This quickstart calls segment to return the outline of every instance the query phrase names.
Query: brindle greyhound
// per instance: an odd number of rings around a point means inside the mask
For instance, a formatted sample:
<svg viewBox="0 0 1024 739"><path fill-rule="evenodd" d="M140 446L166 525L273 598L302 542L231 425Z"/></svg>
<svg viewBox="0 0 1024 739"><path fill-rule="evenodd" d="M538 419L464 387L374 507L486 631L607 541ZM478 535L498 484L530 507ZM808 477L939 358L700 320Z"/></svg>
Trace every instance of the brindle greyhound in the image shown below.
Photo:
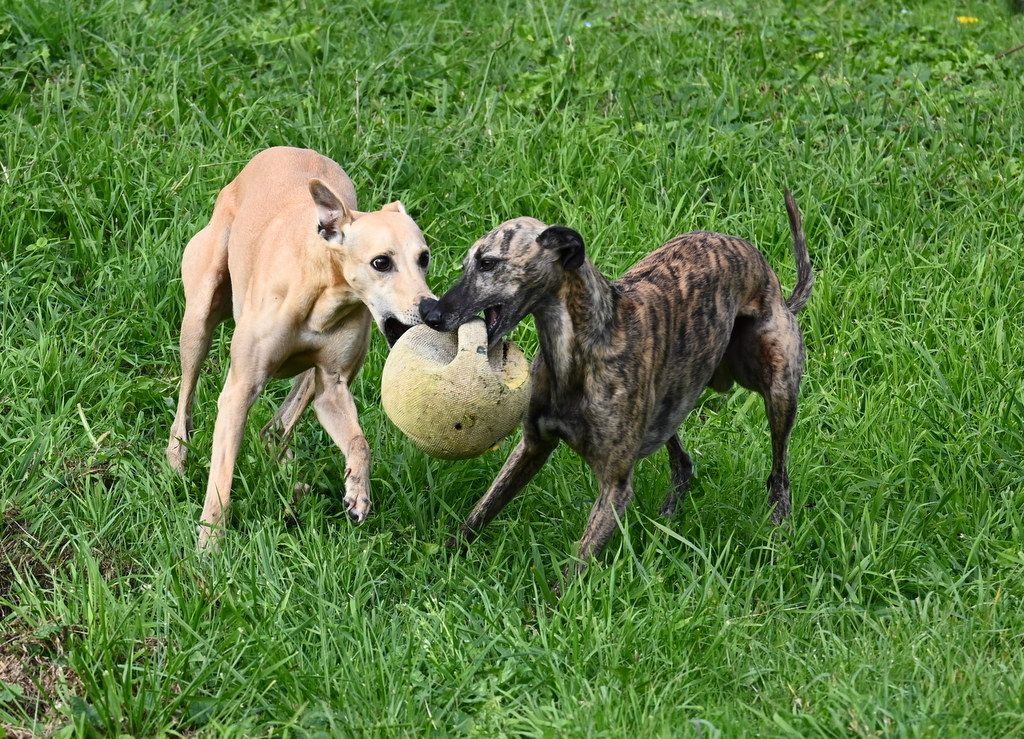
<svg viewBox="0 0 1024 739"><path fill-rule="evenodd" d="M464 274L438 301L426 300L419 306L425 323L438 330L449 331L482 311L492 345L530 314L534 315L541 350L532 368L533 389L520 443L460 529L467 544L539 471L561 439L566 441L595 471L601 490L579 544L578 572L606 544L633 495L632 472L637 461L663 446L667 447L673 484L661 507L662 515L671 516L690 485L694 467L676 432L707 386L724 393L735 382L764 396L771 434L773 463L768 482L773 522L777 524L791 511L787 466L788 440L796 416L798 391L804 365L804 345L795 316L809 299L814 279L796 203L788 191L785 195L797 264L797 286L786 301L778 279L761 253L744 239L710 232L687 233L671 240L637 264L616 282L607 281L585 255L583 238L572 229L524 217L506 221L474 244L463 262Z"/></svg>

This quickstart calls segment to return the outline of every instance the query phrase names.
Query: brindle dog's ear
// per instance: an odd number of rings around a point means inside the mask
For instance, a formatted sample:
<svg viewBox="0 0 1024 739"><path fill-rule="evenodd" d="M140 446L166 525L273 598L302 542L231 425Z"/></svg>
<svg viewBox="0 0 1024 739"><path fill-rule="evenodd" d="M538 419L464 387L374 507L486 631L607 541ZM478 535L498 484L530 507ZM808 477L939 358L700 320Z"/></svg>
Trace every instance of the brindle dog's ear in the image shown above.
<svg viewBox="0 0 1024 739"><path fill-rule="evenodd" d="M581 235L573 229L559 225L553 225L544 230L537 238L538 244L545 248L555 249L559 255L562 266L568 270L575 270L583 264L585 257L584 241Z"/></svg>
<svg viewBox="0 0 1024 739"><path fill-rule="evenodd" d="M309 190L318 212L318 230L320 237L332 243L340 243L342 239L341 229L345 225L352 222L353 218L349 209L327 185L318 179L309 180Z"/></svg>

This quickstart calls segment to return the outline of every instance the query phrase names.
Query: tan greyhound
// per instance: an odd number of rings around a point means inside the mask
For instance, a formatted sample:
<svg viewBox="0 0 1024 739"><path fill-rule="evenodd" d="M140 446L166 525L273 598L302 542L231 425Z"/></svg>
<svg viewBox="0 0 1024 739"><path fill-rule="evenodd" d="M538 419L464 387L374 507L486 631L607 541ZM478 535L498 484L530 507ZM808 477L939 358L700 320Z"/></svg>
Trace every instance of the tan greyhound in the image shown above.
<svg viewBox="0 0 1024 739"><path fill-rule="evenodd" d="M397 200L374 212L359 213L353 183L337 163L313 151L278 146L257 154L218 195L210 222L190 240L183 255L182 276L186 302L180 337L182 383L166 456L173 469L183 472L192 425L191 407L199 369L208 352L214 327L230 316L235 320L227 378L218 401L207 492L198 530L198 548L207 548L221 532L230 499L234 465L242 440L249 409L270 379L303 374L271 424L287 436L310 400L322 425L346 457L344 504L352 520L361 524L370 509L370 455L349 387L363 363L368 347L372 316L391 345L411 325L420 323L419 302L433 296L424 281L430 254L420 229Z"/></svg>

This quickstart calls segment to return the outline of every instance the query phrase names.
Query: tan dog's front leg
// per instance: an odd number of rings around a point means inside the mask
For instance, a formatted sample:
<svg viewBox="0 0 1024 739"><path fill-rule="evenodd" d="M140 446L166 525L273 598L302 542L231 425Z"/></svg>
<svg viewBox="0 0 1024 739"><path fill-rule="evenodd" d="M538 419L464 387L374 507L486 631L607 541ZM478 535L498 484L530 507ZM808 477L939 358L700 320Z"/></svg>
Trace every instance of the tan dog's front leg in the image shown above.
<svg viewBox="0 0 1024 739"><path fill-rule="evenodd" d="M358 422L357 410L344 375L340 373L328 373L318 369L316 380L316 393L313 403L316 414L322 425L345 456L346 461L345 484L346 490L344 499L348 514L355 523L360 524L366 519L371 505L369 477L370 473L370 452L368 444Z"/></svg>
<svg viewBox="0 0 1024 739"><path fill-rule="evenodd" d="M242 439L249 410L266 383L266 375L262 373L256 376L243 370L237 370L234 360L228 372L227 380L218 400L218 411L214 430L209 481L203 509L198 528L198 549L207 549L222 533L225 513L230 503L233 470Z"/></svg>

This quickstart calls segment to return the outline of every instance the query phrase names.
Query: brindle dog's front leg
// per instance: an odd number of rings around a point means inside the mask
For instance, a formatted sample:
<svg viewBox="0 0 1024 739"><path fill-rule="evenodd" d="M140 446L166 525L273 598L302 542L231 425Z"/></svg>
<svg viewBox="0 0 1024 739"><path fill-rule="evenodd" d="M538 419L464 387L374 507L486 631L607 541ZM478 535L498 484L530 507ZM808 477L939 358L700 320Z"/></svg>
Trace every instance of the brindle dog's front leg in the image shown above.
<svg viewBox="0 0 1024 739"><path fill-rule="evenodd" d="M525 433L523 438L512 453L486 493L478 502L460 529L461 539L467 544L473 541L481 529L495 517L522 489L539 471L557 445L557 440L548 440L530 436ZM451 548L459 545L458 536L452 536L446 544Z"/></svg>
<svg viewBox="0 0 1024 739"><path fill-rule="evenodd" d="M632 468L625 472L598 471L601 492L593 507L586 527L578 547L579 560L575 567L575 571L578 575L587 568L589 559L597 555L604 547L615 531L633 495L631 480Z"/></svg>

